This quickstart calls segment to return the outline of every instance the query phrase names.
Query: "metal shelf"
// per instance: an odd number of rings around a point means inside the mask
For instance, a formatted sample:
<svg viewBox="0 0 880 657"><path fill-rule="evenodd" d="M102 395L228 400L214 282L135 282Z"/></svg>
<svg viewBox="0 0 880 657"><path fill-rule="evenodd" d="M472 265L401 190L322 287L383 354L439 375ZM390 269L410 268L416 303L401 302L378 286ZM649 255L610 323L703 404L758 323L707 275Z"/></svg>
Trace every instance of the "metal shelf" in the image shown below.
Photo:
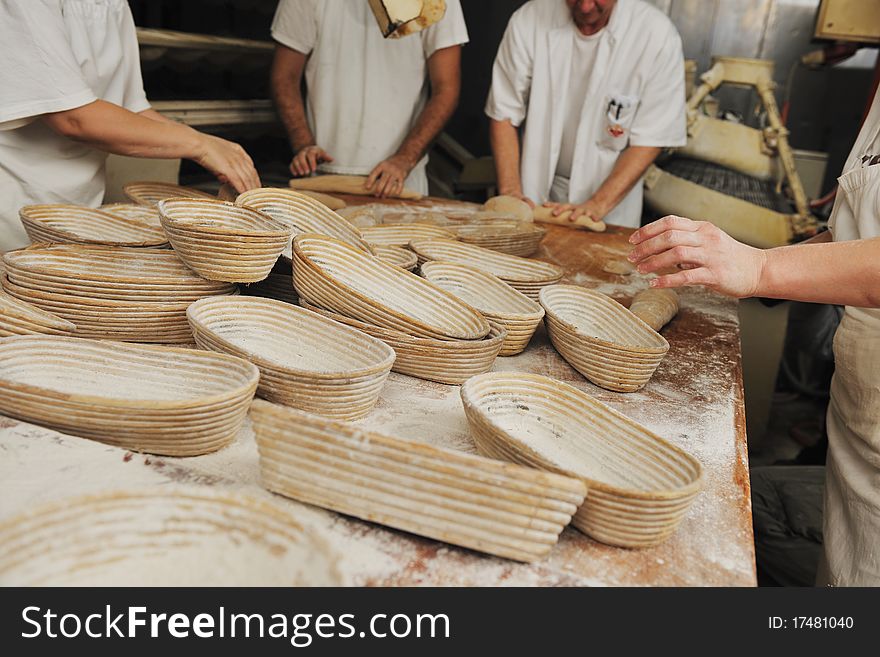
<svg viewBox="0 0 880 657"><path fill-rule="evenodd" d="M273 43L266 41L209 35L138 27L136 32L140 47L157 48L218 51L237 53L249 53L261 55L270 55L274 49Z"/></svg>
<svg viewBox="0 0 880 657"><path fill-rule="evenodd" d="M273 124L278 121L271 100L172 100L151 102L152 108L167 117L191 126L201 126Z"/></svg>

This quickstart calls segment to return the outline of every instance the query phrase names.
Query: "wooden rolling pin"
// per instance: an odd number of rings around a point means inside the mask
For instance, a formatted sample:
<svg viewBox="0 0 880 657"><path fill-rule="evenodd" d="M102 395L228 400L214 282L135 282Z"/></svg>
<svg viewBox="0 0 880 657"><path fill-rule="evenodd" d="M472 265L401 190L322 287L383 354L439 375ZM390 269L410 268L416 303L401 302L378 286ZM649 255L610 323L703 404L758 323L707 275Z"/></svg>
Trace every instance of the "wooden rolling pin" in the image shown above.
<svg viewBox="0 0 880 657"><path fill-rule="evenodd" d="M602 221L596 221L585 215L580 216L576 221L572 222L567 219L572 214L572 210L563 213L558 216L552 216L553 208L549 207L539 206L533 210L534 221L538 222L562 225L572 227L580 227L597 232L604 232L606 229L606 224Z"/></svg>
<svg viewBox="0 0 880 657"><path fill-rule="evenodd" d="M367 176L345 175L337 175L333 174L291 179L289 184L292 189L299 191L303 190L334 194L332 193L363 195L373 195L366 187ZM405 188L393 198L412 200L420 200L422 195Z"/></svg>
<svg viewBox="0 0 880 657"><path fill-rule="evenodd" d="M664 326L676 315L679 309L679 296L671 289L648 289L636 294L630 306L630 311L641 319L658 332Z"/></svg>

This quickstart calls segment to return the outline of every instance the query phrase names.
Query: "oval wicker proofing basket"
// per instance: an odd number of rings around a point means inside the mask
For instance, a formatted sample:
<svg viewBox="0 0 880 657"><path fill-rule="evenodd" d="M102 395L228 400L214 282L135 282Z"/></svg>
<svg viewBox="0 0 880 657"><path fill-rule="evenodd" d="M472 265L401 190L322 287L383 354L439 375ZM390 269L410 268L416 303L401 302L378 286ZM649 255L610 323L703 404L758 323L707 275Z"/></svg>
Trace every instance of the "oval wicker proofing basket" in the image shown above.
<svg viewBox="0 0 880 657"><path fill-rule="evenodd" d="M490 322L491 332L482 340L439 340L427 338L417 338L400 332L378 327L325 310L301 300L300 304L304 307L336 321L350 326L384 342L396 352L396 358L391 370L398 373L450 385L459 385L472 376L489 371L492 367L506 339L507 331L502 325Z"/></svg>
<svg viewBox="0 0 880 657"><path fill-rule="evenodd" d="M584 497L584 485L576 479L511 465L452 450L367 432L354 426L287 409L256 400L251 411L260 457L262 481L270 490L304 502L438 540L508 558L529 562L548 554Z"/></svg>
<svg viewBox="0 0 880 657"><path fill-rule="evenodd" d="M451 240L437 239L413 240L409 247L418 255L420 265L428 261L450 262L470 266L494 275L536 302L541 288L556 283L562 278L564 271L558 266L545 262L514 256Z"/></svg>
<svg viewBox="0 0 880 657"><path fill-rule="evenodd" d="M323 235L337 239L367 253L373 252L357 228L343 217L309 196L291 190L268 188L247 191L238 196L235 202L237 206L249 207L265 213L292 229L293 236L306 233ZM284 256L291 257L291 252L287 249Z"/></svg>
<svg viewBox="0 0 880 657"><path fill-rule="evenodd" d="M27 205L21 208L19 214L22 225L33 243L71 243L137 247L162 247L168 245L168 240L163 231L137 220L123 218L97 209L65 204Z"/></svg>
<svg viewBox="0 0 880 657"><path fill-rule="evenodd" d="M30 304L10 296L4 292L0 290L0 337L15 335L44 334L49 335L70 335L76 332L76 326L70 322Z"/></svg>
<svg viewBox="0 0 880 657"><path fill-rule="evenodd" d="M119 217L127 219L135 220L141 223L146 224L160 231L162 231L158 210L155 206L150 206L133 203L116 203L102 205L99 209L109 214Z"/></svg>
<svg viewBox="0 0 880 657"><path fill-rule="evenodd" d="M214 451L230 443L240 429L257 386L259 372L255 366L240 358L194 350L96 341L77 338L38 336L15 336L0 340L0 412L22 420L46 426L59 431L132 450L170 456L193 456Z"/></svg>
<svg viewBox="0 0 880 657"><path fill-rule="evenodd" d="M545 321L552 344L570 365L596 385L617 392L632 392L641 388L650 380L669 348L669 343L659 334L624 307L606 295L577 286L555 285L541 290L540 301L546 312Z"/></svg>
<svg viewBox="0 0 880 657"><path fill-rule="evenodd" d="M171 183L157 182L132 182L123 186L123 194L133 202L141 205L154 206L163 200L170 198L187 198L217 200L214 196L196 189Z"/></svg>
<svg viewBox="0 0 880 657"><path fill-rule="evenodd" d="M479 339L488 334L490 329L488 322L482 315L453 296L416 275L394 266L332 238L306 234L295 237L293 267L294 285L301 299L318 306L378 326L420 337L443 339Z"/></svg>
<svg viewBox="0 0 880 657"><path fill-rule="evenodd" d="M225 494L194 486L175 486L158 488L108 491L45 504L0 521L0 586L269 586L342 585L337 555L322 538L306 530L289 510L277 502L250 494Z"/></svg>
<svg viewBox="0 0 880 657"><path fill-rule="evenodd" d="M456 239L455 234L444 228L429 224L411 223L409 224L385 225L374 226L362 229L364 239L373 244L385 246L407 247L413 239L435 238Z"/></svg>
<svg viewBox="0 0 880 657"><path fill-rule="evenodd" d="M539 247L546 233L545 229L541 228L530 222L519 223L502 221L498 224L463 226L458 228L456 236L459 241L469 244L511 255L525 257L532 255Z"/></svg>
<svg viewBox="0 0 880 657"><path fill-rule="evenodd" d="M488 456L581 478L587 486L587 497L572 521L575 526L596 540L621 547L648 547L662 542L675 531L702 487L702 467L695 458L580 390L543 376L521 373L489 373L472 378L460 389L464 409L479 451Z"/></svg>
<svg viewBox="0 0 880 657"><path fill-rule="evenodd" d="M527 346L544 316L544 308L494 276L474 268L458 264L438 262L428 262L421 266L422 275L428 280L456 296L479 311L490 320L503 325L508 332L499 356L511 356L521 353Z"/></svg>
<svg viewBox="0 0 880 657"><path fill-rule="evenodd" d="M244 358L258 366L261 373L258 394L271 401L336 419L355 420L367 416L376 403L395 359L395 351L382 342L354 329L302 308L275 300L243 297L219 297L195 302L187 312L198 347Z"/></svg>
<svg viewBox="0 0 880 657"><path fill-rule="evenodd" d="M2 282L4 290L17 299L29 303L75 324L78 337L172 344L190 342L192 337L186 318L186 309L190 303L204 297L236 292L234 285L209 281L194 274L172 251L79 245L33 246L5 254L6 275Z"/></svg>
<svg viewBox="0 0 880 657"><path fill-rule="evenodd" d="M266 279L291 237L291 229L259 211L216 200L168 199L160 202L158 206L162 225L175 251L184 263L204 278L217 281L247 283Z"/></svg>
<svg viewBox="0 0 880 657"><path fill-rule="evenodd" d="M388 263L409 271L413 271L417 266L417 258L415 254L407 249L393 246L383 246L371 244L375 256Z"/></svg>

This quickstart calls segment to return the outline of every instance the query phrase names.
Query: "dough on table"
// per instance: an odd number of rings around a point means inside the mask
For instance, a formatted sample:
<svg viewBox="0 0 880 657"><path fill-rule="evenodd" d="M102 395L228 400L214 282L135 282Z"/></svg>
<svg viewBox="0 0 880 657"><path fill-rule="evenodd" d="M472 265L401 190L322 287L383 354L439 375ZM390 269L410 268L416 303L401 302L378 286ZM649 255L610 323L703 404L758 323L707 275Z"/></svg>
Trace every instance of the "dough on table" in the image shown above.
<svg viewBox="0 0 880 657"><path fill-rule="evenodd" d="M518 220L524 222L533 222L533 211L530 205L517 197L503 195L493 197L487 200L482 206L483 210L513 216Z"/></svg>
<svg viewBox="0 0 880 657"><path fill-rule="evenodd" d="M636 294L630 306L630 311L632 312L655 330L658 331L670 321L677 313L680 306L678 294L671 289L648 289Z"/></svg>
<svg viewBox="0 0 880 657"><path fill-rule="evenodd" d="M630 276L635 270L634 266L627 260L616 259L607 262L603 268L603 271L609 273L624 276Z"/></svg>

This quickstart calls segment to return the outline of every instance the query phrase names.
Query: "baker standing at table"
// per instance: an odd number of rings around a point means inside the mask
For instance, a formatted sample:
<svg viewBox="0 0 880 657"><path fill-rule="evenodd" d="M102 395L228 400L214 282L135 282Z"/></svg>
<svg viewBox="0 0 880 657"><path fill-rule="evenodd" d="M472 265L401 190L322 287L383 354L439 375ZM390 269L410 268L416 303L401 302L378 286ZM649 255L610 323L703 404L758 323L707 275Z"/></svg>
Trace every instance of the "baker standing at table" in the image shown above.
<svg viewBox="0 0 880 657"><path fill-rule="evenodd" d="M555 204L555 215L573 208L572 220L582 215L633 228L640 224L642 205L642 176L663 148L686 144L685 77L681 39L668 17L642 0L531 0L512 15L495 60L491 89L485 110L490 119L490 134L500 194L516 196L530 202ZM522 145L519 134L524 123Z"/></svg>
<svg viewBox="0 0 880 657"><path fill-rule="evenodd" d="M741 244L710 223L669 216L640 229L629 238L635 247L629 257L643 274L677 268L651 281L651 286L663 288L698 284L737 298L756 296L847 306L834 338L835 370L827 416L828 448L824 502L824 561L819 570L818 583L845 586L880 586L880 266L880 89L838 180L839 190L829 222L829 230L801 244L764 250Z"/></svg>
<svg viewBox="0 0 880 657"><path fill-rule="evenodd" d="M272 37L277 43L271 78L273 95L294 154L290 167L293 176L306 176L318 171L324 173L368 175L368 187L377 197L398 194L405 187L427 195L426 150L456 109L460 90L460 49L469 39L459 0L446 0L446 15L437 23L415 34L397 39L384 39L367 0L280 0L272 26ZM304 75L307 94L304 101L300 87Z"/></svg>
<svg viewBox="0 0 880 657"><path fill-rule="evenodd" d="M0 252L30 244L17 216L20 208L28 204L61 202L95 207L102 203L105 189L105 161L107 153L153 158L187 158L195 161L241 192L261 185L249 155L238 145L168 120L150 108L143 89L135 25L126 0L0 0L0 215Z"/></svg>

